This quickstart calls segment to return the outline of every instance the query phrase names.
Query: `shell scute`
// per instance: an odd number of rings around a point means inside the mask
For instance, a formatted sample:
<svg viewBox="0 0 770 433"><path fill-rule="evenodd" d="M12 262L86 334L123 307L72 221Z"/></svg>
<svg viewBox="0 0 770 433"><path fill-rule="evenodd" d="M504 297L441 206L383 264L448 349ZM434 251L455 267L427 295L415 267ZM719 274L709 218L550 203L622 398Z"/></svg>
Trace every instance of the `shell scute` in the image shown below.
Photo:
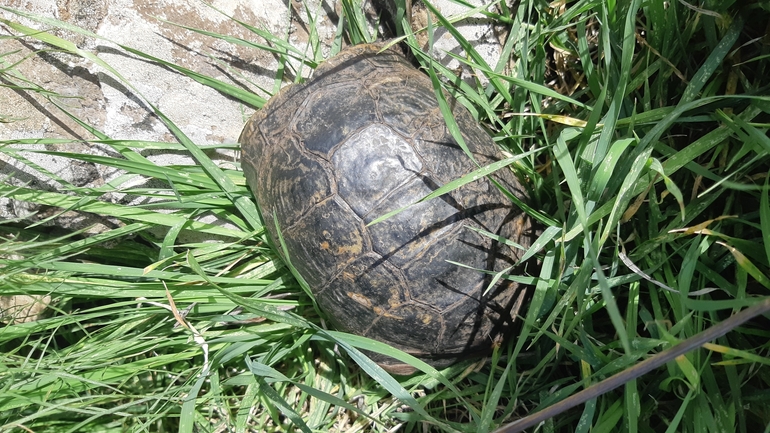
<svg viewBox="0 0 770 433"><path fill-rule="evenodd" d="M371 244L362 221L333 199L327 199L309 210L303 217L283 231L283 237L290 255L289 259L306 281L313 287L322 287L340 270L347 264L371 250Z"/></svg>
<svg viewBox="0 0 770 433"><path fill-rule="evenodd" d="M339 145L346 137L376 120L375 102L358 94L355 83L345 83L341 85L337 84L312 92L314 85L305 89L311 92L299 109L293 122L294 131L303 139L304 145L308 150L323 156L328 156L334 147ZM317 113L325 113L322 117ZM345 119L344 123L339 121Z"/></svg>
<svg viewBox="0 0 770 433"><path fill-rule="evenodd" d="M422 168L421 162L409 143L386 126L378 123L372 123L347 139L334 153L331 159L337 177L338 193L355 211L360 217L365 218L388 194L413 177L415 172L419 172Z"/></svg>
<svg viewBox="0 0 770 433"><path fill-rule="evenodd" d="M388 315L379 316L375 325L371 327L366 336L383 341L398 347L410 347L409 351L417 356L435 353L443 330L443 318L431 307L413 303L408 303L393 311Z"/></svg>
<svg viewBox="0 0 770 433"><path fill-rule="evenodd" d="M265 198L266 202L274 203L269 208L271 216L276 213L279 221L293 222L298 220L307 213L313 207L332 196L332 183L329 175L320 161L304 149L297 137L287 136L282 141L283 145L265 148L260 157L266 159L283 161L281 164L275 164L264 167L263 174L266 181L261 183L256 192ZM299 178L303 179L302 183L294 181Z"/></svg>
<svg viewBox="0 0 770 433"><path fill-rule="evenodd" d="M451 223L457 219L457 211L450 203L439 198L412 205L406 210L388 219L367 228L373 240L373 248L397 266L403 266L412 261L421 250L439 233L451 229ZM415 178L388 196L389 200L382 203L371 212L367 221L411 204L416 200L429 194L432 190L422 178Z"/></svg>

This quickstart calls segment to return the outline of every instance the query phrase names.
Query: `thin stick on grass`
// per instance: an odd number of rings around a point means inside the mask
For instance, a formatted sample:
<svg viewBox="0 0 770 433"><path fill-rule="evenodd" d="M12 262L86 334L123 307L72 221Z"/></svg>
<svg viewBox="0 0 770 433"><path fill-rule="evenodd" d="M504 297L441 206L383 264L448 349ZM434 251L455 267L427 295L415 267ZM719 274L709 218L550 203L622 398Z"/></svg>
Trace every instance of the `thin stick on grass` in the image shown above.
<svg viewBox="0 0 770 433"><path fill-rule="evenodd" d="M724 335L733 329L760 315L770 312L770 297L750 307L666 350L583 390L547 408L497 429L492 433L516 433L524 430L574 407L608 392L661 366Z"/></svg>

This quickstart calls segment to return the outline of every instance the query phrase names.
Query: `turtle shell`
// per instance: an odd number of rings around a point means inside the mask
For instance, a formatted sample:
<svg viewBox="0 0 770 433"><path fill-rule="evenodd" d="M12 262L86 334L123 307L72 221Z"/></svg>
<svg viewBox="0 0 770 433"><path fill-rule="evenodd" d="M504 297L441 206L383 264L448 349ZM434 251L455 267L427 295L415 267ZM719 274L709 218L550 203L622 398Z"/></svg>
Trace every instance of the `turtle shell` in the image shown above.
<svg viewBox="0 0 770 433"><path fill-rule="evenodd" d="M506 278L494 283L494 273L515 264L521 253L479 232L486 231L526 246L531 245L531 221L485 176L440 197L420 203L380 223L367 226L374 219L419 200L441 186L478 168L451 136L440 111L431 81L392 49L381 52L379 45L361 45L349 48L319 66L309 81L283 89L249 120L241 135L243 171L253 192L270 238L278 245L276 222L292 265L309 286L319 305L338 329L383 341L441 368L466 355L489 351L496 338L509 331L524 292ZM497 147L466 109L450 99L456 121L470 152L481 166L501 158ZM504 188L523 199L526 194L507 166L491 175ZM381 356L376 360L396 373L403 365Z"/></svg>

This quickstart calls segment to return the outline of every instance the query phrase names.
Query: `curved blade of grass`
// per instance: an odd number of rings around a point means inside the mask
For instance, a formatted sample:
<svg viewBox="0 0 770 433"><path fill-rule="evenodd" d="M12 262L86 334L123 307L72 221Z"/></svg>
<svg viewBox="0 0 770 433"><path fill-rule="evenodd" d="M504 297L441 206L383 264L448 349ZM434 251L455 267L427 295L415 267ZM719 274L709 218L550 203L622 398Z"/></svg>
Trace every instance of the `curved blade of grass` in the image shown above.
<svg viewBox="0 0 770 433"><path fill-rule="evenodd" d="M281 413L285 416L298 428L305 433L313 433L301 417L283 397L272 387L261 377L257 377L256 381L259 387L262 397L265 398L281 411ZM276 425L281 425L280 419L275 419L274 421Z"/></svg>
<svg viewBox="0 0 770 433"><path fill-rule="evenodd" d="M232 16L217 8L210 3L206 2L207 6L218 12L255 34L261 37L278 48L258 44L259 48L275 54L283 58L290 57L299 61L305 66L315 69L318 64L317 59L309 60L306 53L292 45L288 41L288 34L281 37L273 34L269 31L263 30L253 26ZM225 35L212 34L211 36L217 38L223 37L230 38ZM294 72L298 77L302 76L301 70ZM280 64L288 64L285 59L281 59ZM244 41L246 46L251 46L252 42ZM235 39L233 43L240 44L239 40ZM197 31L197 29L189 29L192 31ZM178 25L174 23L169 24Z"/></svg>
<svg viewBox="0 0 770 433"><path fill-rule="evenodd" d="M518 261L520 263L526 262L528 260L544 249L547 245L559 235L561 234L562 229L553 225L548 225L538 237L535 242L533 242L529 248L525 249L514 241L484 230L471 227L467 228L479 233L484 236L517 249L526 251Z"/></svg>
<svg viewBox="0 0 770 433"><path fill-rule="evenodd" d="M192 221L185 217L173 214L165 214L141 209L136 207L119 205L100 201L93 199L84 200L80 198L53 192L45 192L33 189L0 184L0 195L17 200L29 202L92 213L164 226L171 227L183 222L189 222L188 228L203 233L238 238L245 237L249 233L239 230L222 227L211 224Z"/></svg>
<svg viewBox="0 0 770 433"><path fill-rule="evenodd" d="M668 158L663 164L665 172L670 176L674 173L727 139L731 133L728 128L717 128L701 137L683 149ZM715 100L733 98L743 98L739 96L721 97L716 96L701 99L677 108L670 112L662 119L656 125L641 141L652 140L651 133L655 132L655 140L677 120L685 111ZM604 218L616 207L617 201L609 201L593 211L587 222L592 225ZM638 195L649 186L649 180L640 178L633 188L631 196ZM743 119L749 121L758 115L761 110L756 107L749 107L740 114ZM564 239L568 241L574 238L584 230L580 224L568 230ZM747 97L751 99L766 99L759 97Z"/></svg>
<svg viewBox="0 0 770 433"><path fill-rule="evenodd" d="M718 97L706 97L699 99L695 99L716 69L720 67L724 58L729 52L740 34L743 26L743 19L737 16L720 42L700 68L688 85L682 97L676 106L676 110L666 117L670 122L661 122L651 129L640 142L637 148L638 153L645 151L647 147L651 146L668 129L676 118L689 108L693 108L699 105L705 105L706 102Z"/></svg>
<svg viewBox="0 0 770 433"><path fill-rule="evenodd" d="M342 9L346 19L349 36L353 44L367 43L371 43L374 39L370 33L369 33L367 21L363 15L361 8L353 4L353 1L349 0L342 0Z"/></svg>
<svg viewBox="0 0 770 433"><path fill-rule="evenodd" d="M718 240L717 244L721 245L728 249L735 259L737 264L756 280L759 283L766 288L770 290L770 278L748 259L741 251L734 247Z"/></svg>
<svg viewBox="0 0 770 433"><path fill-rule="evenodd" d="M283 311L258 299L246 298L240 296L234 295L214 282L202 269L193 255L188 253L187 256L187 261L191 268L202 278L215 288L223 295L237 305L240 305L270 320L294 326L300 329L305 329L312 326L308 321L301 317L286 311Z"/></svg>
<svg viewBox="0 0 770 433"><path fill-rule="evenodd" d="M178 184L185 184L201 188L209 189L215 189L218 185L208 177L199 173L191 173L172 167L156 165L148 160L142 161L135 161L110 157L106 156L67 152L29 149L13 149L10 153L23 152L28 152L56 156L88 162L116 168L132 173L155 178L161 180L168 180Z"/></svg>
<svg viewBox="0 0 770 433"><path fill-rule="evenodd" d="M356 348L378 353L385 355L410 365L425 373L445 386L459 396L463 395L460 391L446 376L436 369L418 358L408 354L389 345L366 337L335 331L326 330L325 332L338 340L343 339L351 345ZM316 339L325 339L325 336L317 336ZM460 397L461 401L465 400Z"/></svg>
<svg viewBox="0 0 770 433"><path fill-rule="evenodd" d="M316 389L301 382L291 379L268 365L264 364L246 357L245 359L246 365L250 372L255 375L261 377L267 377L272 380L290 383L303 391L312 397L342 408L368 418L373 422L379 424L383 423L355 406L340 398L325 392Z"/></svg>
<svg viewBox="0 0 770 433"><path fill-rule="evenodd" d="M523 337L529 334L531 328L535 326L540 318L541 309L549 289L549 281L555 264L556 254L554 250L546 251L543 260L540 271L540 278L536 281L534 290L531 301L527 308L527 312L524 318L521 331L519 335L522 336L516 341L516 345L514 349L515 354L520 353L528 339ZM539 333L531 339L530 344L532 344L543 334Z"/></svg>
<svg viewBox="0 0 770 433"><path fill-rule="evenodd" d="M530 155L540 152L543 149L536 149L499 161L495 162L480 168L460 178L454 180L438 188L429 194L411 204L387 213L371 221L367 226L373 225L383 221L417 204L433 199L477 180Z"/></svg>
<svg viewBox="0 0 770 433"><path fill-rule="evenodd" d="M187 302L214 302L211 309L228 309L235 305L242 305L243 301L236 302L237 297L221 297L212 293L211 289L207 289L206 282L193 275L180 276L180 273L172 273L172 278L162 279L164 273L143 275L141 268L133 268L128 272L116 266L112 267L118 274L112 275L102 273L103 268L96 269L92 274L87 264L59 262L52 265L42 264L39 269L56 271L77 272L83 275L97 275L97 277L80 277L32 274L18 274L4 280L7 294L26 293L43 295L53 293L62 296L97 299L143 298L164 300L167 286L174 296ZM261 317L268 318L279 323L287 322L295 323L281 315L284 309L296 306L289 301L267 299L256 301L248 307ZM223 281L219 278L211 278L218 283L227 284L226 290L232 296L250 296L257 290L268 288L273 283L262 280L248 281ZM171 285L163 286L162 281L170 281ZM126 274L132 275L128 280L122 280ZM156 275L160 280L151 280ZM203 305L200 309L209 309Z"/></svg>
<svg viewBox="0 0 770 433"><path fill-rule="evenodd" d="M733 348L717 344L709 343L705 343L702 347L713 352L721 353L735 359L733 359L715 362L714 365L729 365L734 364L737 362L758 363L770 366L770 360L766 357L760 356L747 351ZM742 361L737 360L742 358Z"/></svg>
<svg viewBox="0 0 770 433"><path fill-rule="evenodd" d="M684 197L679 189L671 178L665 174L665 170L663 169L662 165L658 159L652 157L650 167L651 170L658 173L663 179L667 189L675 198L680 208L681 216L681 220L684 221L686 217Z"/></svg>
<svg viewBox="0 0 770 433"><path fill-rule="evenodd" d="M690 80L677 106L689 103L695 100L714 73L723 66L724 59L732 50L741 33L744 23L742 15L739 15L734 17L727 31L714 49L695 74Z"/></svg>
<svg viewBox="0 0 770 433"><path fill-rule="evenodd" d="M318 333L326 338L330 341L337 343L367 374L375 380L396 398L400 400L406 404L426 421L432 423L441 428L449 430L449 426L430 415L409 392L400 385L394 378L361 352L348 342L351 336L347 334L323 330L319 328ZM393 353L392 349L387 353Z"/></svg>
<svg viewBox="0 0 770 433"><path fill-rule="evenodd" d="M624 178L622 183L613 202L613 207L610 213L607 223L599 241L603 244L616 229L616 225L624 215L624 212L632 198L632 194L635 193L638 188L642 174L647 167L653 149L649 148L645 152L638 154L632 163L629 172Z"/></svg>
<svg viewBox="0 0 770 433"><path fill-rule="evenodd" d="M615 82L609 107L601 121L604 126L601 131L599 139L596 142L596 148L593 161L591 166L597 166L601 162L596 158L601 158L605 155L614 135L616 132L616 125L625 97L625 89L628 84L632 66L632 62L636 40L635 36L637 29L636 24L637 16L637 12L641 4L641 0L634 0L629 4L625 19L625 23L623 29L622 42L621 61L619 74L616 78L608 74L608 79L612 79ZM609 82L606 86L610 87Z"/></svg>
<svg viewBox="0 0 770 433"><path fill-rule="evenodd" d="M292 275L305 293L309 296L313 303L314 309L320 313L320 309L318 306L312 291L309 285L302 275L298 271L292 262L292 258L289 252L284 239L282 229L279 224L277 212L273 216L273 222L277 235L279 245L273 247L279 247L282 254L282 259Z"/></svg>
<svg viewBox="0 0 770 433"><path fill-rule="evenodd" d="M494 416L498 410L498 405L507 381L506 380L510 371L512 363L509 362L501 374L491 393L487 397L485 394L485 400L482 409L480 418L478 422L478 427L477 432L488 432L493 421Z"/></svg>
<svg viewBox="0 0 770 433"><path fill-rule="evenodd" d="M86 393L90 390L102 388L110 388L115 389L112 384L116 385L134 375L139 371L162 367L173 362L178 362L191 356L192 352L180 352L176 354L159 355L119 365L106 365L103 369L90 371L76 375L54 370L48 371L44 370L39 374L28 379L14 382L9 389L5 391L15 393L18 398L0 401L0 411L7 410L28 405L44 404L49 395L56 395L58 390L66 390L70 393Z"/></svg>
<svg viewBox="0 0 770 433"><path fill-rule="evenodd" d="M199 148L172 122L158 109L151 104L146 99L146 101L174 135L186 148L191 155L201 166L204 170L233 202L248 223L257 231L262 229L262 227L255 203L250 199L241 195L232 195L240 190L229 177Z"/></svg>
<svg viewBox="0 0 770 433"><path fill-rule="evenodd" d="M763 191L760 192L760 206L759 210L760 216L760 225L764 240L770 239L770 175L765 180ZM770 264L770 242L763 242L767 260Z"/></svg>
<svg viewBox="0 0 770 433"><path fill-rule="evenodd" d="M116 239L148 229L152 225L145 223L133 223L125 226L102 233L90 236L84 239L69 242L63 245L56 247L22 260L15 261L11 264L5 266L2 274L0 274L0 280L7 278L16 271L22 271L37 267L44 263L59 260L63 257L79 253L94 245L98 245L108 241Z"/></svg>
<svg viewBox="0 0 770 433"><path fill-rule="evenodd" d="M614 142L610 147L603 160L597 169L593 177L589 191L587 196L593 200L597 200L604 192L617 164L621 159L621 157L630 144L637 142L632 138L626 138Z"/></svg>
<svg viewBox="0 0 770 433"><path fill-rule="evenodd" d="M181 73L194 80L223 94L231 96L255 108L260 108L266 103L265 99L249 91L236 86L180 66L176 64L145 53L139 50L123 45L118 45L128 52L162 65Z"/></svg>
<svg viewBox="0 0 770 433"><path fill-rule="evenodd" d="M80 143L93 144L102 144L124 148L155 150L185 150L184 146L178 143L172 142L146 141L114 139L104 136L108 138L101 139L85 140L76 140L69 138L20 138L5 140L0 140L0 149L12 145L48 145L52 144L59 145L64 145ZM230 149L239 149L238 143L219 143L217 144L202 144L198 146L205 150ZM34 149L25 149L25 151L34 151ZM13 149L18 151L21 149Z"/></svg>
<svg viewBox="0 0 770 433"><path fill-rule="evenodd" d="M463 49L467 55L471 57L476 65L483 65L485 70L492 70L484 59L465 38L440 12L440 11L427 0L423 0L423 4L432 14L438 21L444 29L448 31ZM496 74L487 77L492 85L505 99L510 105L513 101L507 87L499 79Z"/></svg>
<svg viewBox="0 0 770 433"><path fill-rule="evenodd" d="M558 242L557 236L562 235L563 231L561 227L552 226L548 226L538 237L538 239L536 240L522 257L520 260L522 262L527 260L534 256L537 252L543 250L551 240L554 240L557 244Z"/></svg>
<svg viewBox="0 0 770 433"><path fill-rule="evenodd" d="M448 81L452 82L453 86L448 86L444 89L472 113L477 113L477 107L487 110L487 116L490 120L495 118L494 112L489 111L491 109L489 101L484 96L479 94L471 85L462 80L457 80L457 76L455 72L436 62L429 56L413 48L413 52L416 58L420 60L421 64L426 65L426 69L440 72ZM413 46L417 44L415 41Z"/></svg>
<svg viewBox="0 0 770 433"><path fill-rule="evenodd" d="M570 191L573 202L573 206L578 216L578 220L582 226L584 237L583 242L592 262L608 314L626 353L631 351L629 339L618 307L607 281L598 259L597 245L592 244L597 238L592 239L588 227L588 217L580 182L564 138L566 134L562 133L557 137L555 157L563 172Z"/></svg>
<svg viewBox="0 0 770 433"><path fill-rule="evenodd" d="M182 400L182 403L179 415L179 422L178 433L191 433L194 431L195 423L195 410L198 397L203 386L209 379L206 375L200 375L193 384Z"/></svg>
<svg viewBox="0 0 770 433"><path fill-rule="evenodd" d="M446 53L460 62L480 71L489 77L495 77L521 88L540 95L562 101L579 107L588 110L592 112L593 108L575 99L557 92L547 86L535 83L531 81L512 76L499 73L492 70L486 65L481 65L471 62L450 52ZM542 116L550 116L548 115L533 113L520 113L517 115ZM449 69L444 69L447 73L451 73ZM570 120L564 119L565 125ZM557 120L563 120L559 117L556 117Z"/></svg>
<svg viewBox="0 0 770 433"><path fill-rule="evenodd" d="M473 17L474 15L481 14L493 20L499 20L510 25L511 21L510 17L504 16L494 12L487 10L499 4L502 8L507 6L499 0L495 0L481 5L475 5L463 0L451 0L452 3L458 4L463 6L468 9L463 12L447 17L447 21L454 24L455 23Z"/></svg>
<svg viewBox="0 0 770 433"><path fill-rule="evenodd" d="M468 148L466 143L452 112L452 107L450 107L437 76L433 68L428 68L427 70L429 74L440 111L445 121L448 130L458 145L473 162L473 163L479 166L473 155ZM436 63L431 60L431 64Z"/></svg>

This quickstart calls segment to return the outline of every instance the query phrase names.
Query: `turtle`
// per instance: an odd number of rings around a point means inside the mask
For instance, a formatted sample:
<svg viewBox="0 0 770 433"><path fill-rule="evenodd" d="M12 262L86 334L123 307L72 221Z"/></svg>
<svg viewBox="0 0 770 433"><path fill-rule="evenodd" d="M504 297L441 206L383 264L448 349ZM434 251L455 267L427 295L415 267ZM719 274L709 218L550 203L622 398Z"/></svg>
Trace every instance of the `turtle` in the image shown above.
<svg viewBox="0 0 770 433"><path fill-rule="evenodd" d="M377 43L351 46L319 65L309 80L283 88L249 119L240 136L242 169L256 201L268 235L280 255L307 284L320 308L335 328L384 342L441 369L470 356L483 355L512 330L516 315L526 296L526 290L507 278L497 278L495 273L519 265L523 250L500 240L511 240L525 249L532 244L535 232L531 217L513 204L502 190L527 201L527 192L508 166L431 200L418 201L441 186L502 158L499 148L465 108L446 95L470 156L454 139L445 122L430 78L413 66L397 49ZM376 353L368 354L390 373L409 374L413 367ZM378 218L402 207L406 209L376 224L369 224Z"/></svg>

